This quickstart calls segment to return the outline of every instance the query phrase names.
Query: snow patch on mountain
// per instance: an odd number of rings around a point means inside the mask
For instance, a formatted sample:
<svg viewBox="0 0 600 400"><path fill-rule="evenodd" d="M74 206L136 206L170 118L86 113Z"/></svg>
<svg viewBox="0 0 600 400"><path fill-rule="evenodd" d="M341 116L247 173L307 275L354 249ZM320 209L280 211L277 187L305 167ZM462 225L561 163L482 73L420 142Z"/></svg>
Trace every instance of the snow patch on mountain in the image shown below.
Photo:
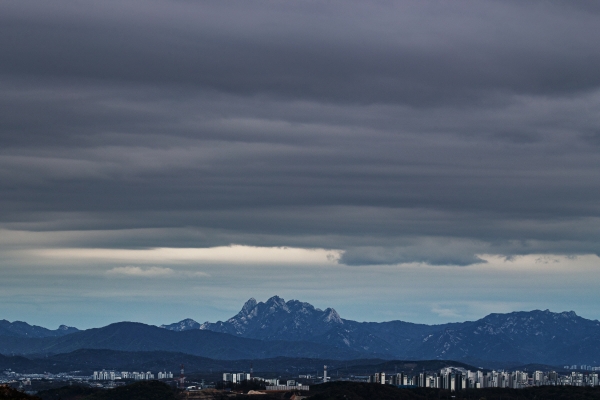
<svg viewBox="0 0 600 400"><path fill-rule="evenodd" d="M167 325L162 325L159 327L166 329L174 331L183 331L196 329L200 329L200 324L194 320L192 319L185 319L181 321L179 321L179 322Z"/></svg>

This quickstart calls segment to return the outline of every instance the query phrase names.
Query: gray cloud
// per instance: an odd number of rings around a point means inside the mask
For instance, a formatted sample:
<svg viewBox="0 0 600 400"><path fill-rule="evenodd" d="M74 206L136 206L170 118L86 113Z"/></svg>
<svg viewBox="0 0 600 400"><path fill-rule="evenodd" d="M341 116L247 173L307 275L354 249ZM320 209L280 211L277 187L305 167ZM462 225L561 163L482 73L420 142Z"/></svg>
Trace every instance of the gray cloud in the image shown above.
<svg viewBox="0 0 600 400"><path fill-rule="evenodd" d="M487 262L474 254L485 252L486 243L470 241L454 240L428 238L426 239L414 239L403 246L391 247L357 247L351 248L343 254L340 261L349 265L403 264L417 261L433 265L451 265L462 266Z"/></svg>
<svg viewBox="0 0 600 400"><path fill-rule="evenodd" d="M1 59L3 72L54 77L107 79L131 83L192 85L197 90L210 90L242 95L266 94L291 99L311 99L328 102L381 103L401 103L419 106L488 101L507 93L550 95L577 93L598 86L600 79L595 72L600 56L593 32L598 16L571 6L548 5L540 13L540 6L534 3L520 4L508 2L455 2L443 5L427 1L420 5L382 3L368 7L358 2L316 5L253 3L242 2L223 4L216 2L193 3L156 1L149 5L133 2L106 2L101 6L62 1L49 4L25 1L4 6L0 46L6 50Z"/></svg>
<svg viewBox="0 0 600 400"><path fill-rule="evenodd" d="M600 87L600 47L595 36L600 16L590 3L454 2L442 5L430 2L364 5L358 2L320 4L244 2L56 2L22 1L0 5L0 197L0 225L8 230L53 231L63 239L51 243L40 239L40 246L100 247L211 246L231 244L333 248L346 251L340 261L351 265L417 262L462 265L481 262L477 254L600 254L598 230Z"/></svg>

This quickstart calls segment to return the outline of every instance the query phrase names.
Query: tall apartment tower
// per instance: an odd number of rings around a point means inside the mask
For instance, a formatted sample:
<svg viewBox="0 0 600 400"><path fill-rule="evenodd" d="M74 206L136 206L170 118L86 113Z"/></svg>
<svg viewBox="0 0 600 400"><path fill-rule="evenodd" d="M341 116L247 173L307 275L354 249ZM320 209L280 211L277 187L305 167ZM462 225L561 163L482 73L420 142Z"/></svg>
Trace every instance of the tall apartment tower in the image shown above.
<svg viewBox="0 0 600 400"><path fill-rule="evenodd" d="M328 379L327 376L327 365L324 365L324 371L323 378L323 382L326 383Z"/></svg>

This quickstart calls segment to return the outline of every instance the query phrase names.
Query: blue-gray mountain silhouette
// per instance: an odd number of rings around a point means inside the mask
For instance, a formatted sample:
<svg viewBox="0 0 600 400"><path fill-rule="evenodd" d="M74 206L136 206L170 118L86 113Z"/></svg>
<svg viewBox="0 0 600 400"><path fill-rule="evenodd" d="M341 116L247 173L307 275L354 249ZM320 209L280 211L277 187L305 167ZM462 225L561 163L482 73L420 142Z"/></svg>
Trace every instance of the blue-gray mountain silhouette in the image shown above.
<svg viewBox="0 0 600 400"><path fill-rule="evenodd" d="M558 313L538 310L503 314L491 314L477 321L436 325L415 324L401 321L380 322L358 322L341 318L334 309L321 310L309 304L294 300L286 302L276 295L265 302L258 302L252 298L246 302L239 313L226 321L198 323L190 319L185 326L176 324L162 327L175 330L199 329L225 333L241 337L265 340L304 341L348 349L366 356L406 359L450 359L470 361L510 361L523 363L566 364L600 364L600 322L579 317L573 311Z"/></svg>
<svg viewBox="0 0 600 400"><path fill-rule="evenodd" d="M69 327L65 325L60 325L58 329L52 330L42 327L34 325L31 325L25 322L19 321L10 322L6 320L0 320L0 335L5 336L11 336L35 338L52 337L57 337L67 335L78 331L78 329L73 327Z"/></svg>
<svg viewBox="0 0 600 400"><path fill-rule="evenodd" d="M223 360L263 359L281 356L288 357L323 358L342 360L366 358L417 360L456 360L478 365L494 362L517 365L535 363L551 365L581 364L600 365L600 322L579 317L573 312L554 313L547 310L488 315L480 320L437 325L416 324L400 321L380 322L358 322L341 318L336 311L330 308L322 310L296 300L285 301L276 295L263 303L250 298L235 316L225 321L199 323L190 319L160 327L130 322L121 322L99 328L77 331L72 327L53 331L20 323L0 323L0 353L7 355L48 355L72 352L79 349L103 349L123 351L156 351L177 352Z"/></svg>

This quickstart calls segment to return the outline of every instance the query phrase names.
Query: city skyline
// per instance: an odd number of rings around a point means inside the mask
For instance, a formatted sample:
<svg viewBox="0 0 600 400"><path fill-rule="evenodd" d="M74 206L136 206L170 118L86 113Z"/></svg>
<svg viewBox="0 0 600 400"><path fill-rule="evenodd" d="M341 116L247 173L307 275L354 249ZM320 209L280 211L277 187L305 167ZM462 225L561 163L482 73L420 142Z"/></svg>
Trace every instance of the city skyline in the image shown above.
<svg viewBox="0 0 600 400"><path fill-rule="evenodd" d="M344 318L361 321L400 320L428 324L479 319L490 313L533 310L572 311L588 319L600 319L598 308L600 276L600 74L600 45L596 39L600 8L591 2L429 1L314 3L251 1L218 2L107 0L102 2L21 0L0 5L0 318L54 328L62 323L84 329L125 320L161 325L192 317L200 322L222 320L235 314L247 298L267 299L274 294L336 309Z"/></svg>

